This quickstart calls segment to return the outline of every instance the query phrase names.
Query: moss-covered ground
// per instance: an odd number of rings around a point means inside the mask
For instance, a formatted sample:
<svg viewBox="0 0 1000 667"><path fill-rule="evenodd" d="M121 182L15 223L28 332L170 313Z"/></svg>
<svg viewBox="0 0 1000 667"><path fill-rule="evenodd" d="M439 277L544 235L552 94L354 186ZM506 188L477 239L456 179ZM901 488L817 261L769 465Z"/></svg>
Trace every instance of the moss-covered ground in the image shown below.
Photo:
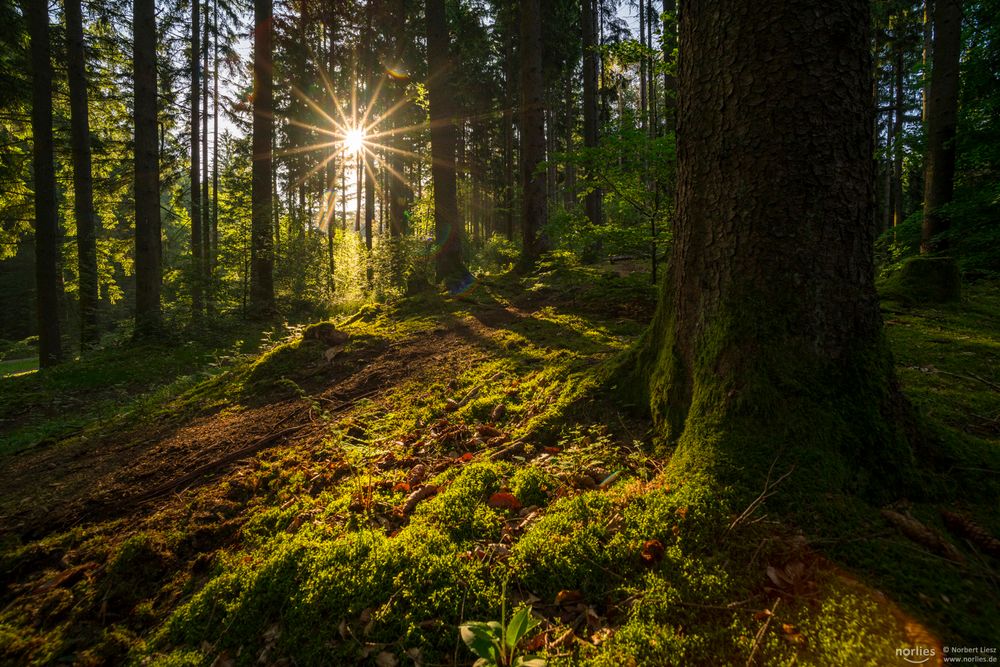
<svg viewBox="0 0 1000 667"><path fill-rule="evenodd" d="M952 533L940 510L960 515L995 535L1000 534L1000 290L994 285L970 285L957 305L909 309L887 304L884 319L903 385L932 436L919 454L923 485L884 509L846 497L828 497L788 519L762 503L735 514L708 489L672 476L651 452L650 425L601 382L607 364L636 341L652 314L654 291L643 276L553 264L529 279L489 278L457 298L432 293L366 309L337 323L351 337L345 343L297 336L259 356L240 356L207 376L167 385L145 409L87 424L81 433L48 435L48 445L28 447L27 427L47 435L45 418L21 428L4 456L0 505L0 663L153 664L468 665L475 659L459 638L459 623L500 620L501 609L527 605L542 622L521 647L557 665L903 664L897 650L951 646L996 645L1000 636L999 553L989 554L987 542ZM904 532L880 511L888 509L925 530ZM0 393L15 394L18 377L0 380Z"/></svg>

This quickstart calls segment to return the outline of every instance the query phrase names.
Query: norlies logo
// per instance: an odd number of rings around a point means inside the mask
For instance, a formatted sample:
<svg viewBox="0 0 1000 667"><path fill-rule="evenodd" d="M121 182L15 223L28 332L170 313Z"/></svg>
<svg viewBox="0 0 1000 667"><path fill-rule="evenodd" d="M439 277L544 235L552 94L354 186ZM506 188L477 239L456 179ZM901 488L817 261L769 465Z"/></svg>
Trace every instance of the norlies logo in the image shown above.
<svg viewBox="0 0 1000 667"><path fill-rule="evenodd" d="M896 655L913 664L922 664L927 662L932 658L936 656L936 649L922 646L910 648L896 648Z"/></svg>

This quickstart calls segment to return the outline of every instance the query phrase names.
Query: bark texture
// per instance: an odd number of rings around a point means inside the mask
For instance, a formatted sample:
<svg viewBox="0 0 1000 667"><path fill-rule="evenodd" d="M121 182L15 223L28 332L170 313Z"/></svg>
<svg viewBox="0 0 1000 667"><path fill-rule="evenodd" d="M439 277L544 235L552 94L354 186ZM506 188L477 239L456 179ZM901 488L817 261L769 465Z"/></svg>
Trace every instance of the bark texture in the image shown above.
<svg viewBox="0 0 1000 667"><path fill-rule="evenodd" d="M470 276L462 261L463 231L458 211L456 173L456 130L450 81L451 73L450 40L448 32L444 0L425 0L427 38L429 110L431 131L432 177L434 188L435 233L437 250L436 263L437 280L444 281L450 290L456 291Z"/></svg>
<svg viewBox="0 0 1000 667"><path fill-rule="evenodd" d="M204 311L202 270L203 262L203 235L201 173L201 53L200 1L192 0L191 7L190 101L190 131L191 135L190 156L190 207L191 229L190 241L192 258L191 275L192 314L196 318L200 317Z"/></svg>
<svg viewBox="0 0 1000 667"><path fill-rule="evenodd" d="M85 348L96 343L99 337L98 320L98 278L96 252L96 222L93 204L93 185L86 65L81 0L66 0L64 4L67 35L67 65L71 112L70 139L73 166L74 210L77 233L81 348Z"/></svg>
<svg viewBox="0 0 1000 667"><path fill-rule="evenodd" d="M546 175L538 172L539 165L544 161L546 150L545 127L544 86L542 66L541 17L539 0L525 0L520 3L521 109L520 115L521 147L522 215L522 268L531 268L545 249L544 238L540 232L547 222Z"/></svg>
<svg viewBox="0 0 1000 667"><path fill-rule="evenodd" d="M271 220L273 202L272 197L273 85L272 57L273 15L272 0L254 0L255 27L254 36L254 83L252 145L253 157L251 184L251 272L250 303L251 311L257 316L265 316L274 311L273 265L274 243Z"/></svg>
<svg viewBox="0 0 1000 667"><path fill-rule="evenodd" d="M158 147L156 38L155 0L135 0L133 6L135 150L135 233L136 311L135 324L136 336L154 336L161 328L161 233L159 155Z"/></svg>
<svg viewBox="0 0 1000 667"><path fill-rule="evenodd" d="M945 250L945 241L937 236L948 229L949 221L940 209L952 200L956 157L954 144L957 124L959 83L959 63L961 51L961 25L962 13L960 0L936 0L934 12L933 62L927 113L928 119L927 154L925 166L924 213L921 238L921 251L925 253Z"/></svg>
<svg viewBox="0 0 1000 667"><path fill-rule="evenodd" d="M32 106L31 119L33 142L33 164L35 227L36 294L39 341L39 364L43 368L58 364L62 358L58 311L60 286L59 270L60 258L53 148L52 111L52 75L49 36L49 18L46 4L28 0L24 6L30 39L30 54L32 70Z"/></svg>
<svg viewBox="0 0 1000 667"><path fill-rule="evenodd" d="M582 0L583 60L583 89L584 145L589 148L598 147L599 133L597 91L597 69L598 57L596 7L596 0ZM586 196L585 207L586 215L592 224L601 225L601 189L595 189Z"/></svg>
<svg viewBox="0 0 1000 667"><path fill-rule="evenodd" d="M896 387L874 287L872 205L871 67L868 38L869 8L867 0L836 0L819 8L810 0L790 0L764 13L750 0L714 0L683 4L680 16L677 209L674 247L656 318L631 362L645 385L661 442L677 446L671 465L687 474L707 473L711 478L759 494L761 479L777 461L808 489L841 489L883 475L880 484L898 476L910 454L899 425L906 409Z"/></svg>

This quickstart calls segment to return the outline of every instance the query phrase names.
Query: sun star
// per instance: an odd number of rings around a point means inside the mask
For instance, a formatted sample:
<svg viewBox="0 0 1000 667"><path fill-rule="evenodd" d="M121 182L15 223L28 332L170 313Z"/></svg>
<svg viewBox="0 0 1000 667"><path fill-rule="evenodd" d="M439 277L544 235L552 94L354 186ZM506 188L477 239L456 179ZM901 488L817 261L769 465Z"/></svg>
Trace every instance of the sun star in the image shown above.
<svg viewBox="0 0 1000 667"><path fill-rule="evenodd" d="M355 154L361 151L364 146L365 139L365 135L363 130L359 128L348 130L344 140L344 146L349 153Z"/></svg>

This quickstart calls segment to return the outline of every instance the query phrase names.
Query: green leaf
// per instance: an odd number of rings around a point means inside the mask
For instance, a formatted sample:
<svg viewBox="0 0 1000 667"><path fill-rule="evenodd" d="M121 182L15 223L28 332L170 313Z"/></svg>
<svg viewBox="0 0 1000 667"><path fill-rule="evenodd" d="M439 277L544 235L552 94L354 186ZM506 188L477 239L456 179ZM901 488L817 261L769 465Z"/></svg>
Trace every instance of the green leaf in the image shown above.
<svg viewBox="0 0 1000 667"><path fill-rule="evenodd" d="M499 655L497 639L490 627L482 623L476 622L465 624L460 627L460 634L462 639L473 653L482 658L496 663Z"/></svg>
<svg viewBox="0 0 1000 667"><path fill-rule="evenodd" d="M512 618L506 630L505 641L506 645L509 649L513 650L522 637L526 635L532 628L536 626L539 622L531 616L529 607L522 607Z"/></svg>

